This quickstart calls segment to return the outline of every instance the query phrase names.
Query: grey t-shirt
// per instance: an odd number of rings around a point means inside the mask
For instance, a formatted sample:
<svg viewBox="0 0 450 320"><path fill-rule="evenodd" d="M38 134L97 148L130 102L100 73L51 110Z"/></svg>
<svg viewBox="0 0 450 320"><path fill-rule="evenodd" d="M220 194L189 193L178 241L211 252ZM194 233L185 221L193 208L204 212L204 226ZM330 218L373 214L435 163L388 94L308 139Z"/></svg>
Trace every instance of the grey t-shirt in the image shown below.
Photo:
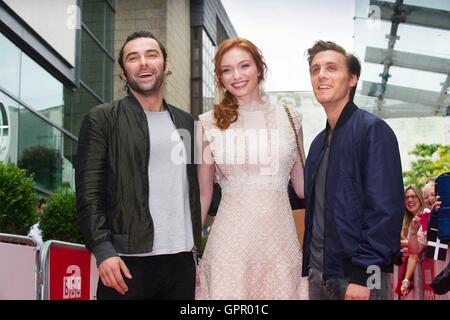
<svg viewBox="0 0 450 320"><path fill-rule="evenodd" d="M318 169L315 183L314 200L314 213L313 217L312 240L310 244L310 267L322 272L324 269L324 241L325 207L325 196L326 174L327 171L330 146L327 146L325 152Z"/></svg>
<svg viewBox="0 0 450 320"><path fill-rule="evenodd" d="M179 253L192 250L194 245L189 197L189 189L186 165L186 154L182 140L173 123L168 110L161 112L146 112L150 138L150 155L148 168L149 174L149 201L150 211L154 226L154 242L152 252L132 256L144 256Z"/></svg>

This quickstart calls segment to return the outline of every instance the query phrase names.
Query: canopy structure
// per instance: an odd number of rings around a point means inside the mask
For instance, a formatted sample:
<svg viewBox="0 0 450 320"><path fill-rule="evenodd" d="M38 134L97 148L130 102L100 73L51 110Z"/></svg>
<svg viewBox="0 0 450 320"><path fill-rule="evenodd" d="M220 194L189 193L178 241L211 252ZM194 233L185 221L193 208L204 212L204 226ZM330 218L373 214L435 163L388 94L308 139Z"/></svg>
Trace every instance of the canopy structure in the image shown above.
<svg viewBox="0 0 450 320"><path fill-rule="evenodd" d="M378 114L384 118L434 116L450 116L450 6L446 1L442 1L442 8L429 8L430 2L417 0L413 1L395 0L390 2L386 1L370 0L368 8L366 0L357 1L355 24L355 47L360 49L360 55L363 71L359 87L361 96L376 97L376 108L370 111ZM357 21L364 18L363 5L366 5L366 24ZM371 19L379 24L375 27L367 23ZM419 3L424 6L410 5L408 2ZM384 33L381 39L379 33ZM366 74L364 73L366 69L370 71ZM360 30L365 28L373 30Z"/></svg>

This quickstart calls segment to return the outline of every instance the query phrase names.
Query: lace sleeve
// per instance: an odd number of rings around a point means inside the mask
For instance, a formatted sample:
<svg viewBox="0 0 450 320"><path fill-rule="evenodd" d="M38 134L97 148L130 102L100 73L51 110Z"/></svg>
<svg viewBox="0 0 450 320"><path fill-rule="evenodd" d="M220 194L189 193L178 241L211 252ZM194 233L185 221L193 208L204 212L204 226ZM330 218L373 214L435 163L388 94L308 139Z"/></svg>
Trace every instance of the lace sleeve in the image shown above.
<svg viewBox="0 0 450 320"><path fill-rule="evenodd" d="M212 134L211 130L215 129L215 120L214 116L213 111L209 111L200 115L199 116L199 121L203 128L204 129L204 133L208 142L210 143L212 139Z"/></svg>

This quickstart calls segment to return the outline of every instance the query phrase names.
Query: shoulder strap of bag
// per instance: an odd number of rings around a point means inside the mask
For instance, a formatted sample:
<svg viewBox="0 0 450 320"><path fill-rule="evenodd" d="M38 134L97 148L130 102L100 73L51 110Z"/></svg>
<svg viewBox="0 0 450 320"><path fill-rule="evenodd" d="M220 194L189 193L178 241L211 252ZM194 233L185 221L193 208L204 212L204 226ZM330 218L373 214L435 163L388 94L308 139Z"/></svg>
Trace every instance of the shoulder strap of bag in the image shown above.
<svg viewBox="0 0 450 320"><path fill-rule="evenodd" d="M295 127L292 115L287 105L285 104L283 104L283 106L286 112L292 129L294 133L298 155L301 161L302 169L304 169L304 161L303 152L302 154L300 143L298 134L295 128ZM302 127L300 127L300 132L302 131Z"/></svg>

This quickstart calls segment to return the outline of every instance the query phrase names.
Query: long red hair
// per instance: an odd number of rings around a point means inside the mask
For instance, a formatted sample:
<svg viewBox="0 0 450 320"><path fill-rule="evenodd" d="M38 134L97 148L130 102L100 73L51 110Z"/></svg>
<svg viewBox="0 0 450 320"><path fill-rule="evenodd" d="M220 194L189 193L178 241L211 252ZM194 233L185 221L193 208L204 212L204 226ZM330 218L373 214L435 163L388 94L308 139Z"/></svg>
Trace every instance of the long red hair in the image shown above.
<svg viewBox="0 0 450 320"><path fill-rule="evenodd" d="M240 38L230 38L221 43L215 55L214 61L215 69L215 84L219 97L220 102L214 105L214 109L213 110L216 121L216 125L219 129L224 130L230 126L230 124L238 120L238 112L237 110L238 106L237 99L230 93L226 91L221 81L222 72L220 66L224 54L229 50L236 47L247 51L253 58L256 64L258 72L258 83L264 80L267 67L261 52L253 43L246 39Z"/></svg>

